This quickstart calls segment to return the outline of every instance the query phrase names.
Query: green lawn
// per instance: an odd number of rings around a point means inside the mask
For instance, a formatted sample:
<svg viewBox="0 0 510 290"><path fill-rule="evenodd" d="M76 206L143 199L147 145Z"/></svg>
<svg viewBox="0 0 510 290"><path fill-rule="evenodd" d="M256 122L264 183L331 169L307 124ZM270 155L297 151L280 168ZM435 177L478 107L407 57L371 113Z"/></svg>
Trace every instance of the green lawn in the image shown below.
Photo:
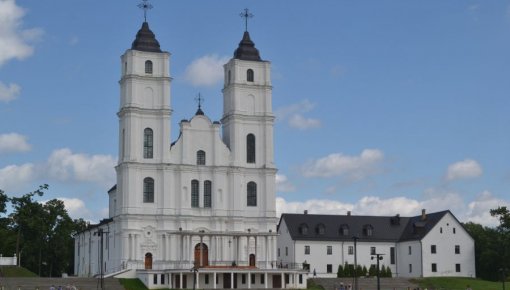
<svg viewBox="0 0 510 290"><path fill-rule="evenodd" d="M36 274L22 267L12 266L0 266L0 270L4 277L38 277Z"/></svg>
<svg viewBox="0 0 510 290"><path fill-rule="evenodd" d="M456 277L432 277L430 278L425 278L413 280L413 282L419 284L421 288L433 289L456 290L465 290L468 284L473 290L502 290L502 282L494 282L476 279L472 278ZM506 289L510 289L510 282L505 284Z"/></svg>

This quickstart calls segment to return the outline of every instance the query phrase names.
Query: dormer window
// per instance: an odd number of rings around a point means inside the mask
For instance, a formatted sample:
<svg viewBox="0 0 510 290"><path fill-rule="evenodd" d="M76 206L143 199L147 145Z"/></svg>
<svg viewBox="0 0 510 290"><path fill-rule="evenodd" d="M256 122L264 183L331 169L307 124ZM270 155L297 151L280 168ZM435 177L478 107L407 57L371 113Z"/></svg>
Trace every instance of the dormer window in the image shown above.
<svg viewBox="0 0 510 290"><path fill-rule="evenodd" d="M363 228L363 235L369 237L373 235L373 227L370 225L365 225Z"/></svg>
<svg viewBox="0 0 510 290"><path fill-rule="evenodd" d="M342 236L348 236L349 234L349 229L348 225L344 224L345 225L341 225L339 230L339 234Z"/></svg>
<svg viewBox="0 0 510 290"><path fill-rule="evenodd" d="M254 82L254 71L252 69L248 69L247 72L247 81L250 82Z"/></svg>
<svg viewBox="0 0 510 290"><path fill-rule="evenodd" d="M316 234L320 235L324 235L325 233L325 225L321 223L322 224L318 224L316 228Z"/></svg>
<svg viewBox="0 0 510 290"><path fill-rule="evenodd" d="M148 74L152 74L153 72L153 65L152 61L148 60L145 63L145 73Z"/></svg>
<svg viewBox="0 0 510 290"><path fill-rule="evenodd" d="M308 233L308 225L304 223L300 225L299 229L299 233L302 235L307 235Z"/></svg>

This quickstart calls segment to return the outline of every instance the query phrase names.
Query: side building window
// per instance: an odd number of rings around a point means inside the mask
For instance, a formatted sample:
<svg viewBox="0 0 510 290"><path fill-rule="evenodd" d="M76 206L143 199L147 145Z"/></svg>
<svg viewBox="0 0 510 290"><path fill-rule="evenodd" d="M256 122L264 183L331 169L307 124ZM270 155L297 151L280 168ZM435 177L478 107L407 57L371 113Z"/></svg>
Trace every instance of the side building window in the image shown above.
<svg viewBox="0 0 510 290"><path fill-rule="evenodd" d="M256 154L255 149L255 136L252 134L248 134L246 139L247 147L247 163L255 163L255 159Z"/></svg>
<svg viewBox="0 0 510 290"><path fill-rule="evenodd" d="M144 129L144 152L143 152L145 160L146 159L152 159L153 157L153 130L149 128L145 128L147 129Z"/></svg>
<svg viewBox="0 0 510 290"><path fill-rule="evenodd" d="M212 185L211 181L208 180L204 182L204 208L211 208L212 202Z"/></svg>
<svg viewBox="0 0 510 290"><path fill-rule="evenodd" d="M154 181L152 178L148 177L144 179L143 184L143 202L146 203L153 203L154 201Z"/></svg>
<svg viewBox="0 0 510 290"><path fill-rule="evenodd" d="M154 73L153 72L153 65L152 61L148 60L145 63L145 73L150 74Z"/></svg>
<svg viewBox="0 0 510 290"><path fill-rule="evenodd" d="M247 185L247 206L257 206L257 186L255 182L249 182Z"/></svg>
<svg viewBox="0 0 510 290"><path fill-rule="evenodd" d="M197 180L192 180L191 183L191 207L197 208L198 206L199 208L199 181Z"/></svg>
<svg viewBox="0 0 510 290"><path fill-rule="evenodd" d="M197 150L196 163L198 165L205 165L206 163L206 155L205 151L201 150L199 150L198 152Z"/></svg>
<svg viewBox="0 0 510 290"><path fill-rule="evenodd" d="M254 80L254 71L252 69L248 69L247 72L247 81L249 82L253 82Z"/></svg>

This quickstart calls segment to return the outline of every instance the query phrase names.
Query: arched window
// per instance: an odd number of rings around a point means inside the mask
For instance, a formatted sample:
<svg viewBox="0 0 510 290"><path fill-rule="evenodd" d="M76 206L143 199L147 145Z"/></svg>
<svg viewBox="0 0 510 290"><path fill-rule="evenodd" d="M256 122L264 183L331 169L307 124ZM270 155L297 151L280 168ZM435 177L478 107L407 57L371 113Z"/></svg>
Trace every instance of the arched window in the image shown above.
<svg viewBox="0 0 510 290"><path fill-rule="evenodd" d="M257 186L255 182L249 182L247 185L247 206L257 206Z"/></svg>
<svg viewBox="0 0 510 290"><path fill-rule="evenodd" d="M321 223L317 225L316 229L316 233L319 235L324 235L325 233L325 225Z"/></svg>
<svg viewBox="0 0 510 290"><path fill-rule="evenodd" d="M342 236L348 236L349 234L349 229L348 225L344 224L340 226L339 233Z"/></svg>
<svg viewBox="0 0 510 290"><path fill-rule="evenodd" d="M148 159L152 159L153 157L153 130L149 128L145 128L147 129L144 129L144 150L143 155L144 153L144 158Z"/></svg>
<svg viewBox="0 0 510 290"><path fill-rule="evenodd" d="M230 84L231 82L231 72L229 69L228 73L228 77L227 84Z"/></svg>
<svg viewBox="0 0 510 290"><path fill-rule="evenodd" d="M248 69L247 72L247 81L249 82L253 82L254 80L254 71L252 69Z"/></svg>
<svg viewBox="0 0 510 290"><path fill-rule="evenodd" d="M145 73L150 74L154 73L153 72L153 65L152 61L148 60L145 63Z"/></svg>
<svg viewBox="0 0 510 290"><path fill-rule="evenodd" d="M199 181L197 180L192 180L191 183L191 207L199 207Z"/></svg>
<svg viewBox="0 0 510 290"><path fill-rule="evenodd" d="M308 225L305 223L304 223L300 225L299 229L299 233L303 235L307 235L308 233Z"/></svg>
<svg viewBox="0 0 510 290"><path fill-rule="evenodd" d="M211 181L208 180L204 182L204 208L211 208L212 202L212 185Z"/></svg>
<svg viewBox="0 0 510 290"><path fill-rule="evenodd" d="M154 201L154 181L152 178L148 177L144 179L143 184L143 202L146 203L153 203Z"/></svg>
<svg viewBox="0 0 510 290"><path fill-rule="evenodd" d="M201 150L199 150L198 152L197 150L196 163L198 165L205 165L206 163L206 155L205 151Z"/></svg>
<svg viewBox="0 0 510 290"><path fill-rule="evenodd" d="M247 163L255 163L255 155L255 136L252 134L248 134L246 138L247 148L246 147L247 153Z"/></svg>

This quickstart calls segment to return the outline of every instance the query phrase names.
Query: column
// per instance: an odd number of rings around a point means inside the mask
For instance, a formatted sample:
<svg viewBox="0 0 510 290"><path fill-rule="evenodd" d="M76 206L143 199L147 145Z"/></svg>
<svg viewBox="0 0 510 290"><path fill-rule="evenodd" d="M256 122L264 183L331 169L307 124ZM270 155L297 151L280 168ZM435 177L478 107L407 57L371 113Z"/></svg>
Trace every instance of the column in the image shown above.
<svg viewBox="0 0 510 290"><path fill-rule="evenodd" d="M251 273L249 271L245 274L247 275L248 289L251 289Z"/></svg>
<svg viewBox="0 0 510 290"><path fill-rule="evenodd" d="M285 276L283 272L281 274L282 288L286 288L285 280Z"/></svg>
<svg viewBox="0 0 510 290"><path fill-rule="evenodd" d="M258 257L257 253L258 241L258 237L256 236L254 236L255 242L255 251L254 249L255 257L254 266L257 267L257 263Z"/></svg>
<svg viewBox="0 0 510 290"><path fill-rule="evenodd" d="M195 282L196 288L197 289L201 288L199 286L199 280L200 282L199 275L199 271L196 271L195 280L196 278Z"/></svg>
<svg viewBox="0 0 510 290"><path fill-rule="evenodd" d="M266 290L268 287L268 276L267 272L264 272L264 286Z"/></svg>
<svg viewBox="0 0 510 290"><path fill-rule="evenodd" d="M162 260L166 260L166 250L167 252L166 245L166 238L165 234L162 234L161 239L161 246L162 250L161 257Z"/></svg>
<svg viewBox="0 0 510 290"><path fill-rule="evenodd" d="M203 265L203 237L201 234L200 239L200 257L199 266L202 267Z"/></svg>
<svg viewBox="0 0 510 290"><path fill-rule="evenodd" d="M181 290L182 288L183 290L183 283L184 285L183 280L183 276L182 272L179 273L180 277L180 286L179 284Z"/></svg>
<svg viewBox="0 0 510 290"><path fill-rule="evenodd" d="M240 246L240 236L237 236L236 239L236 257L235 255L236 265L240 266L239 265L239 258L240 252L239 254Z"/></svg>
<svg viewBox="0 0 510 290"><path fill-rule="evenodd" d="M230 289L233 289L234 287L234 274L235 273L231 272L231 282Z"/></svg>
<svg viewBox="0 0 510 290"><path fill-rule="evenodd" d="M135 241L134 246L134 258L137 262L138 260L138 253L137 248L138 250L138 235L136 234L134 234Z"/></svg>
<svg viewBox="0 0 510 290"><path fill-rule="evenodd" d="M268 249L268 236L265 236L265 243L264 247L265 253L265 258L264 258L266 262L265 261L266 265L266 269L270 268L269 267Z"/></svg>
<svg viewBox="0 0 510 290"><path fill-rule="evenodd" d="M193 265L192 258L193 260L192 240L192 236L191 233L188 237L188 246L189 246L188 250L189 260L188 258L189 264L191 266Z"/></svg>
<svg viewBox="0 0 510 290"><path fill-rule="evenodd" d="M216 289L217 287L217 282L216 284L217 278L217 273L215 270L213 273L213 288Z"/></svg>

